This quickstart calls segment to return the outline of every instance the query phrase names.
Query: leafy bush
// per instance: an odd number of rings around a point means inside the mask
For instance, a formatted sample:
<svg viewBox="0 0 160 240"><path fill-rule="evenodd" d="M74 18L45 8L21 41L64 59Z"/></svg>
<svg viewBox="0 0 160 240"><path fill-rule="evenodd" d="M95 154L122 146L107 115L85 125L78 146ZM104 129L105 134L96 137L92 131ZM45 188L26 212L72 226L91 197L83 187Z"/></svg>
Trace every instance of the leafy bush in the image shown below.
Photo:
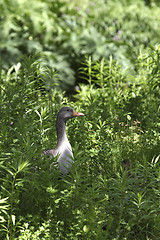
<svg viewBox="0 0 160 240"><path fill-rule="evenodd" d="M157 23L159 20L159 7L158 1L150 1L150 5L145 5L145 1L140 0L122 1L108 1L102 0L98 1L69 1L61 0L51 1L47 0L43 1L39 0L34 1L28 0L16 0L12 1L9 0L1 2L0 15L0 29L1 33L0 46L0 51L2 66L5 69L13 65L17 65L19 58L29 54L33 51L41 52L46 58L44 64L50 67L54 67L59 74L61 82L60 87L69 90L74 87L76 81L80 81L78 70L84 60L86 55L92 56L92 60L100 60L104 58L108 59L111 54L124 68L134 68L134 63L140 45L144 48L159 42L159 27Z"/></svg>
<svg viewBox="0 0 160 240"><path fill-rule="evenodd" d="M1 189L0 210L1 214L0 223L0 239L117 239L159 239L159 233L159 145L160 141L159 126L159 52L159 44L153 48L141 51L134 66L134 75L129 71L125 71L113 58L97 60L87 56L78 73L88 84L81 84L73 102L61 91L54 88L55 80L60 78L55 71L44 66L40 55L34 55L25 58L19 63L10 68L7 74L1 69L0 89L1 93L0 104L1 115L0 148L0 176ZM59 171L52 166L49 158L41 156L42 150L56 145L55 122L58 110L66 104L85 114L84 118L68 122L67 129L70 141L74 151L75 163L70 175L59 177ZM124 169L121 163L126 158L131 160L132 166L129 172Z"/></svg>

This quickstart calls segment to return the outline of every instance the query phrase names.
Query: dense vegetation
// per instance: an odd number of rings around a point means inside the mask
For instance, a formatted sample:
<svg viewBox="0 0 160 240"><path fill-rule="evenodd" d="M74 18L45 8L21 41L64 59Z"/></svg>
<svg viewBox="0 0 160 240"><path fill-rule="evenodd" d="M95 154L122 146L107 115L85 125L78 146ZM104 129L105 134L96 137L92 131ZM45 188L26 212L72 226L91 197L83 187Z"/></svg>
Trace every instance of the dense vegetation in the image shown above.
<svg viewBox="0 0 160 240"><path fill-rule="evenodd" d="M160 152L159 148L160 144L160 60L159 29L158 22L160 18L158 1L107 1L103 0L95 1L50 1L8 0L1 3L0 28L2 33L0 41L1 62L0 77L0 239L30 240L70 239L125 240L158 240L160 236L160 166L159 162ZM60 176L59 171L51 166L52 160L41 155L43 149L56 146L55 122L57 113L62 106L70 106L85 114L85 118L73 119L67 122L67 131L74 153L75 163L70 175ZM121 161L126 159L130 159L132 166L127 171ZM74 93L69 94L63 91L75 86L75 82L79 85Z"/></svg>
<svg viewBox="0 0 160 240"><path fill-rule="evenodd" d="M111 54L125 69L129 67L133 69L135 60L140 47L145 48L149 45L154 45L158 43L160 38L159 24L160 20L159 7L159 1L151 0L123 0L119 1L115 0L101 0L97 1L79 0L72 1L68 0L11 0L7 0L0 3L0 30L1 34L0 41L0 53L3 67L7 69L18 61L20 57L30 53L34 50L41 52L44 56L43 64L55 69L59 72L60 81L62 89L69 89L74 86L76 80L81 81L78 70L86 55L92 56L95 61L103 57L108 59Z"/></svg>

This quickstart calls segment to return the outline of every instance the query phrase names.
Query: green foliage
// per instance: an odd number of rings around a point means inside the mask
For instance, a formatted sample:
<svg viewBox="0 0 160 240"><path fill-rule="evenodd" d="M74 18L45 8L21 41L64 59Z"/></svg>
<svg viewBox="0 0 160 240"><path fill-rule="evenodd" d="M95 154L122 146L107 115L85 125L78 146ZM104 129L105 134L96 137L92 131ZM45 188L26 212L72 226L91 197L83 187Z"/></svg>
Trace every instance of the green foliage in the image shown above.
<svg viewBox="0 0 160 240"><path fill-rule="evenodd" d="M159 239L159 226L160 222L159 205L160 198L159 183L160 179L159 150L160 139L159 128L159 60L160 48L158 44L153 48L141 51L134 66L134 71L124 70L111 56L109 60L104 58L95 61L92 57L86 57L79 71L79 76L89 84L81 84L73 103L61 90L56 90L55 86L58 82L59 76L54 69L50 69L43 64L41 55L34 54L21 60L17 65L13 65L6 73L1 69L0 88L1 95L0 102L1 120L0 129L0 190L1 194L0 203L0 239L108 239ZM67 131L74 152L75 162L70 175L60 176L59 171L51 165L52 160L41 156L42 150L56 146L55 123L58 110L65 104L85 113L85 117L67 122ZM123 168L121 161L127 158L131 160L132 166L129 172Z"/></svg>
<svg viewBox="0 0 160 240"><path fill-rule="evenodd" d="M54 67L59 74L61 82L60 87L63 89L70 89L74 87L76 81L79 81L78 70L86 55L91 56L93 60L99 60L103 58L108 59L111 55L125 69L129 68L133 69L135 60L140 46L143 48L156 44L160 38L158 21L160 21L159 8L159 2L155 0L147 1L140 0L120 1L114 0L105 1L107 0L91 1L85 0L77 1L57 0L53 1L47 0L7 0L0 2L0 30L1 34L0 43L0 54L3 69L7 69L12 66L17 64L20 58L30 54L36 50L46 57L45 63L49 68Z"/></svg>

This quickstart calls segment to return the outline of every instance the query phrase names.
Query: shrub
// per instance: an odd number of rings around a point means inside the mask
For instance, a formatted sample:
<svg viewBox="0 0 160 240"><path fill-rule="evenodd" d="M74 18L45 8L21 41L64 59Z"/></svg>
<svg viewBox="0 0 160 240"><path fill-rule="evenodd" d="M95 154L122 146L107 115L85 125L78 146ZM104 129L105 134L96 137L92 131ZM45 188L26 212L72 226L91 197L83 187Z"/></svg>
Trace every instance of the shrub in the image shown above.
<svg viewBox="0 0 160 240"><path fill-rule="evenodd" d="M0 235L1 239L118 239L158 239L159 229L159 133L159 123L157 113L159 109L159 71L157 65L159 58L159 46L155 46L153 49L141 52L134 67L135 71L132 76L112 59L93 60L86 57L87 61L82 66L80 73L89 84L81 84L73 103L62 91L54 89L55 79L59 78L58 74L52 69L46 68L41 62L41 57L36 54L26 58L18 64L9 69L7 75L2 69L0 89L1 93L0 105L1 115L0 148L1 152L0 165L1 198L0 205L1 216ZM86 116L79 121L75 119L66 124L70 141L74 151L75 163L70 175L59 176L59 171L51 167L51 160L41 156L42 150L56 145L55 122L58 110L64 105L68 105L79 111L81 109ZM126 158L131 160L132 166L128 173L120 163Z"/></svg>

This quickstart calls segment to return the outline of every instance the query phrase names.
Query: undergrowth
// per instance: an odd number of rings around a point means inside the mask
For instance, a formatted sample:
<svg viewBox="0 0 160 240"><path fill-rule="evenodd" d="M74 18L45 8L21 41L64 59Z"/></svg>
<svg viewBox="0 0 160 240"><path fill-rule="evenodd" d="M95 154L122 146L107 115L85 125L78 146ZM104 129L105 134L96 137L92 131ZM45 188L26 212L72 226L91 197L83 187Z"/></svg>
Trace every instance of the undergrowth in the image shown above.
<svg viewBox="0 0 160 240"><path fill-rule="evenodd" d="M0 105L1 116L0 151L0 239L98 239L128 239L132 240L151 239L158 240L160 219L159 207L160 199L159 182L160 178L159 153L160 138L159 129L159 57L160 51L158 45L153 48L140 52L134 67L134 75L124 70L112 58L93 61L91 57L86 57L86 61L82 64L78 74L89 84L82 84L74 97L74 102L63 92L55 89L55 80L58 76L56 72L43 66L39 55L30 56L11 68L7 74L1 70L0 89L1 94ZM79 119L72 119L67 124L67 132L74 152L75 162L70 175L59 177L59 171L51 166L51 159L41 156L42 150L56 146L55 120L58 112L61 107L66 105L84 113L86 117ZM133 165L128 172L122 164L123 159L129 159Z"/></svg>
<svg viewBox="0 0 160 240"><path fill-rule="evenodd" d="M78 0L73 1L67 0L56 0L52 1L48 0L6 0L0 2L0 30L1 34L0 41L0 63L5 70L17 63L20 57L31 54L33 50L40 52L46 57L44 63L49 67L54 67L59 74L61 80L59 83L61 88L67 90L73 89L76 82L81 80L78 74L78 70L84 60L86 55L92 56L92 59L97 60L101 58L108 59L111 54L124 69L130 68L130 72L135 67L134 62L140 47L146 48L159 42L160 36L158 23L160 20L159 10L160 4L158 0L98 0L100 1Z"/></svg>

